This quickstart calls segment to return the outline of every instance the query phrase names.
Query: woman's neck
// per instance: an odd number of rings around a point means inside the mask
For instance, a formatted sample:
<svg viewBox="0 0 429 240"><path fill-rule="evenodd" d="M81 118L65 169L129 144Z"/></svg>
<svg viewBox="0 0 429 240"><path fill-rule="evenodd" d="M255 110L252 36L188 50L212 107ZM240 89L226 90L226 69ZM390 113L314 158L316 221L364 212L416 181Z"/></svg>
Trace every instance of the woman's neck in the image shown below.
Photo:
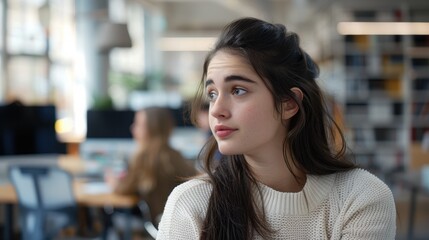
<svg viewBox="0 0 429 240"><path fill-rule="evenodd" d="M306 178L305 174L296 174L296 176L295 176L290 172L289 171L286 175L283 171L284 176L278 177L274 176L279 174L276 174L270 173L272 174L266 173L255 173L255 177L258 181L267 186L277 191L282 192L300 192L303 188L305 184L306 180Z"/></svg>
<svg viewBox="0 0 429 240"><path fill-rule="evenodd" d="M283 160L283 155L276 157L274 156L266 157L262 158L264 159L245 156L247 162L256 180L269 187L275 190L282 192L297 192L301 191L305 184L306 180L306 174L302 171L297 168L293 163L290 163L291 171Z"/></svg>

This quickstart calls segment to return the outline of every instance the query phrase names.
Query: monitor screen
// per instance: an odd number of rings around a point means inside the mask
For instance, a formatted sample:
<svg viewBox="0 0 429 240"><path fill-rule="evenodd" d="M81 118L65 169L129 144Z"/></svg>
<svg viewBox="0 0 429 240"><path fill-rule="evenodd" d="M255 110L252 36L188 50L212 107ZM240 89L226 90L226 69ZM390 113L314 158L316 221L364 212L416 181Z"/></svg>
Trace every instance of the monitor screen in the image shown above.
<svg viewBox="0 0 429 240"><path fill-rule="evenodd" d="M87 129L86 138L90 139L95 138L121 139L126 138L132 138L130 127L133 122L134 118L135 110L116 110L112 109L106 110L99 110L91 109L87 111ZM177 109L170 109L173 117L174 117L176 126L179 127L187 127L192 126L183 108L179 108Z"/></svg>
<svg viewBox="0 0 429 240"><path fill-rule="evenodd" d="M12 104L8 105L0 106L0 155L38 154L49 153L66 153L66 148L64 143L59 142L55 131L56 109L54 105L36 106L27 106L19 104Z"/></svg>
<svg viewBox="0 0 429 240"><path fill-rule="evenodd" d="M132 138L130 127L133 121L134 117L134 110L94 110L92 109L87 111L87 129L86 138Z"/></svg>

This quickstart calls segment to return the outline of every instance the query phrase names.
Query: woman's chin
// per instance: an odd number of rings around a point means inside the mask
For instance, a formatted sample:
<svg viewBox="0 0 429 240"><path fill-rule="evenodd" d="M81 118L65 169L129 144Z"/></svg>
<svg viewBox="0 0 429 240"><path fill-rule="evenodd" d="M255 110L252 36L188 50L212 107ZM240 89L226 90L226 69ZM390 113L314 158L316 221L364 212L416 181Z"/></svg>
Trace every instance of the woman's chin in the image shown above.
<svg viewBox="0 0 429 240"><path fill-rule="evenodd" d="M219 148L219 152L223 155L234 155L241 154L236 151L237 150L230 149L226 148L228 149Z"/></svg>

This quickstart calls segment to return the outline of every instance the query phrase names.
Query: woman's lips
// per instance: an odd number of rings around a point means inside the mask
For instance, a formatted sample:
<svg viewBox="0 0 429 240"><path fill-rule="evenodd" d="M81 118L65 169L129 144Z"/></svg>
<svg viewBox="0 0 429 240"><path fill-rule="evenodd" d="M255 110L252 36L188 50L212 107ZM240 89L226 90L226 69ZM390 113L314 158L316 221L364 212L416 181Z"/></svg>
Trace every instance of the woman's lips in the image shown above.
<svg viewBox="0 0 429 240"><path fill-rule="evenodd" d="M236 129L231 128L224 126L219 125L215 127L215 132L216 136L218 136L220 138L225 138L231 135Z"/></svg>

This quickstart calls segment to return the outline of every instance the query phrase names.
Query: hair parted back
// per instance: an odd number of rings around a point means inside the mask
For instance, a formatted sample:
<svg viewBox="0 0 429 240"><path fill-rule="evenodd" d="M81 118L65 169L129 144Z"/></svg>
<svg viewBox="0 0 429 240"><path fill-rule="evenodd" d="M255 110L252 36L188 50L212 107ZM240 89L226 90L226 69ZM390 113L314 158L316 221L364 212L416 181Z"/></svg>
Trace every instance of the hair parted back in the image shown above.
<svg viewBox="0 0 429 240"><path fill-rule="evenodd" d="M246 59L263 80L273 97L276 110L281 113L282 103L293 98L299 106L299 111L291 120L286 130L287 136L283 143L284 160L289 169L292 170L292 164L303 172L308 174L323 175L355 168L354 164L346 159L345 154L346 147L342 133L340 141L341 148L335 147L333 136L335 131L341 131L329 115L324 100L323 93L316 82L319 72L318 66L305 51L301 49L298 35L287 30L285 26L280 24L273 24L254 18L243 18L234 21L224 28L213 49L208 54L205 60L203 74L192 109L191 119L195 122L197 111L204 102L205 94L205 88L204 84L209 64L211 60L218 51L223 51L240 56ZM252 188L258 185L242 155L225 156L215 164L214 155L217 148L217 143L212 136L199 155L203 160L205 170L213 187L208 208L201 235L201 239L208 240L226 239L243 240L252 239L255 233L268 239L272 231L265 221L264 210L256 207L257 200L252 194ZM302 101L295 96L290 88L298 87L303 93ZM287 158L287 151L292 159Z"/></svg>

